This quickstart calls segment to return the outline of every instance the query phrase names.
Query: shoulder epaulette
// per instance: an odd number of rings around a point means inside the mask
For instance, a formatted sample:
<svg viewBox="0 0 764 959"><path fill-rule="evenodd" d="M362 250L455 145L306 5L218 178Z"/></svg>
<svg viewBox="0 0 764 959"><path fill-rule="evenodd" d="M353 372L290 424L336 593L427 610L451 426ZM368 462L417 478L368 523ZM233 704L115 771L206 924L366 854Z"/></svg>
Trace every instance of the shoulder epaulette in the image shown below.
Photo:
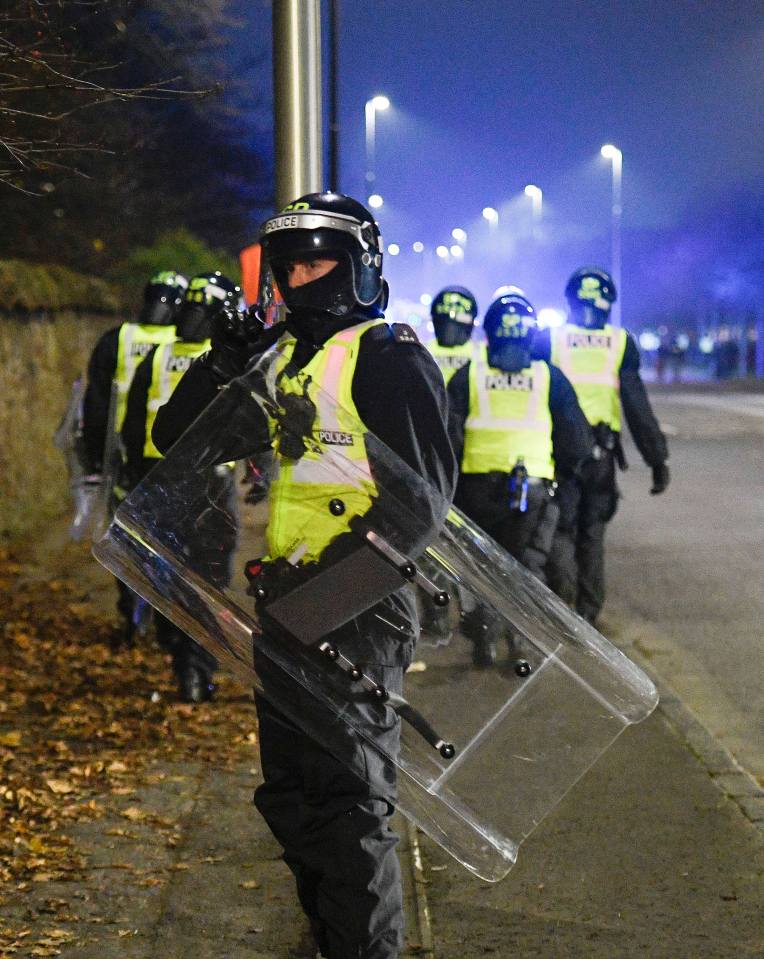
<svg viewBox="0 0 764 959"><path fill-rule="evenodd" d="M391 327L395 341L402 343L420 343L416 333L412 327L405 323L393 323Z"/></svg>

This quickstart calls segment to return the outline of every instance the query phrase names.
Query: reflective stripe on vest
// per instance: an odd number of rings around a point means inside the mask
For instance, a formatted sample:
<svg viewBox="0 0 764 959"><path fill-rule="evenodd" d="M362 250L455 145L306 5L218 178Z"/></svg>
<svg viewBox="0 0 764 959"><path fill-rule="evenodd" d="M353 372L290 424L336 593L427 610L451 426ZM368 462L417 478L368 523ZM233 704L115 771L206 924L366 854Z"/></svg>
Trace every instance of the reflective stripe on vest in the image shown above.
<svg viewBox="0 0 764 959"><path fill-rule="evenodd" d="M624 329L607 324L601 330L591 329L568 324L551 331L551 361L560 368L573 385L583 412L592 426L604 421L615 432L620 432L621 424L620 383L619 374L625 350L627 335Z"/></svg>
<svg viewBox="0 0 764 959"><path fill-rule="evenodd" d="M117 359L114 380L117 386L115 421L115 431L118 433L123 425L129 389L138 365L156 345L173 342L176 338L175 326L169 325L143 325L135 323L124 323L119 329Z"/></svg>
<svg viewBox="0 0 764 959"><path fill-rule="evenodd" d="M473 358L473 354L477 345L470 341L462 345L451 347L445 347L438 344L437 339L432 339L425 344L441 370L446 386L457 371Z"/></svg>
<svg viewBox="0 0 764 959"><path fill-rule="evenodd" d="M283 372L293 353L296 340L289 338L276 345L280 355L268 371L269 393L277 398L287 395L306 396L315 407L316 415L309 433L303 437L306 452L296 460L280 453L278 417L273 418L276 427L274 477L270 489L270 513L267 533L270 558L286 558L292 562L316 560L336 536L349 531L352 516L365 514L372 504L376 489L369 466L364 437L365 431L352 397L352 384L361 338L369 329L386 321L375 319L344 330L333 336L295 376L287 377Z"/></svg>
<svg viewBox="0 0 764 959"><path fill-rule="evenodd" d="M552 480L555 476L552 441L552 419L549 407L550 372L546 362L536 361L521 371L510 373L488 366L487 349L483 346L477 359L471 362L469 373L469 412L465 425L464 448L462 458L462 473L510 472L519 459L523 460L529 476Z"/></svg>
<svg viewBox="0 0 764 959"><path fill-rule="evenodd" d="M180 341L157 346L152 359L152 371L146 411L145 436L143 455L147 458L161 458L161 454L154 444L151 435L153 425L159 408L167 402L177 386L180 380L195 358L210 349L210 340L199 343L191 343Z"/></svg>

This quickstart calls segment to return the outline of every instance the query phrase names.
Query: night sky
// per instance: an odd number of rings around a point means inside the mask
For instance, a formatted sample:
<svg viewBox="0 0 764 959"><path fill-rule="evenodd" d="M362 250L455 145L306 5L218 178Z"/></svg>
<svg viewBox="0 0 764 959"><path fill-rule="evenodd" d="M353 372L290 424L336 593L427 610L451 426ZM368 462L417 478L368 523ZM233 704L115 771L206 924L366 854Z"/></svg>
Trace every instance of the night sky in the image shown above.
<svg viewBox="0 0 764 959"><path fill-rule="evenodd" d="M610 166L598 153L603 142L616 143L624 155L624 320L638 325L646 312L693 306L710 299L761 299L764 255L763 173L764 165L764 7L754 0L707 2L639 0L616 2L553 0L425 0L343 0L341 7L340 89L341 109L341 188L364 199L364 103L373 94L386 93L394 107L377 116L375 183L386 203L377 215L386 241L401 244L401 256L387 258L386 270L394 293L414 299L449 281L473 285L483 306L500 283L523 285L537 306L562 305L561 289L568 274L584 261L610 266ZM452 243L451 228L460 226L469 233L464 262L443 263L431 251L437 243ZM243 6L257 23L257 41L269 63L269 4L260 1ZM530 182L544 190L543 219L534 236L530 201L521 191ZM480 213L485 205L500 210L500 229L492 233ZM266 108L257 124L266 140L270 117ZM410 252L416 239L427 245L424 255ZM269 97L270 77L261 92Z"/></svg>

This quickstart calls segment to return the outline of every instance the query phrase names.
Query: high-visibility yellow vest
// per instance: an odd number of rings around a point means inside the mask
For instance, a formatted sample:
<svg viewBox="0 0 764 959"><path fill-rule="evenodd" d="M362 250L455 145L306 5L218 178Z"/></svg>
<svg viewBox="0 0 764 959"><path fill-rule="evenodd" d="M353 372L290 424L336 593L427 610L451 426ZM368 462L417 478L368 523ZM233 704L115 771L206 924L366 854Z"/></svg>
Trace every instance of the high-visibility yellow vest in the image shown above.
<svg viewBox="0 0 764 959"><path fill-rule="evenodd" d="M551 362L560 368L573 385L581 407L589 423L594 426L603 422L616 432L621 431L620 370L626 346L627 334L624 329L607 324L601 329L591 329L570 324L551 330Z"/></svg>
<svg viewBox="0 0 764 959"><path fill-rule="evenodd" d="M447 385L455 373L471 360L476 347L474 343L470 341L462 345L451 347L445 347L438 344L437 339L433 338L425 344L439 367Z"/></svg>
<svg viewBox="0 0 764 959"><path fill-rule="evenodd" d="M180 380L195 358L210 349L210 340L200 343L178 341L162 344L157 347L152 358L151 380L149 385L146 415L145 440L143 454L145 458L161 458L161 454L154 444L150 434L159 408L167 402L177 386Z"/></svg>
<svg viewBox="0 0 764 959"><path fill-rule="evenodd" d="M293 353L296 342L292 337L282 338L275 348L280 354L268 371L269 393L277 398L284 420L277 414L273 416L274 440L274 478L270 487L270 509L267 536L270 559L285 558L293 563L316 561L333 538L350 530L349 519L368 512L376 493L367 457L363 426L352 398L352 385L361 339L365 331L385 321L373 319L335 334L295 376L288 376L284 371ZM302 435L304 453L296 459L287 455L289 426L286 409L280 401L290 395L307 399L315 409L315 418Z"/></svg>
<svg viewBox="0 0 764 959"><path fill-rule="evenodd" d="M128 392L138 365L156 345L173 342L176 338L176 331L174 325L145 325L134 323L123 323L119 330L117 360L114 379L117 388L116 397L115 432L119 433L124 421Z"/></svg>
<svg viewBox="0 0 764 959"><path fill-rule="evenodd" d="M550 373L548 365L542 361L533 361L525 370L508 372L489 366L486 347L482 347L469 366L469 413L465 424L464 445L461 468L463 473L510 472L521 458L529 476L553 480L555 471L552 441L552 419L549 407Z"/></svg>

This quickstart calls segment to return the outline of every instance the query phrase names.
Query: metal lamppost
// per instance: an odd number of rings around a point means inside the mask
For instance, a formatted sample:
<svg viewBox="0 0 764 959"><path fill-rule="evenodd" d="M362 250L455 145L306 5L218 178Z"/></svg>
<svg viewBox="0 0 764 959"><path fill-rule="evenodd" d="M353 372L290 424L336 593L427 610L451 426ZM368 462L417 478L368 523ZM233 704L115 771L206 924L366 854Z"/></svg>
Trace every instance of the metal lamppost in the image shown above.
<svg viewBox="0 0 764 959"><path fill-rule="evenodd" d="M366 154L366 183L368 192L373 192L372 188L375 180L375 146L376 112L387 110L390 106L390 101L386 96L377 95L367 100L365 107L365 132Z"/></svg>
<svg viewBox="0 0 764 959"><path fill-rule="evenodd" d="M616 326L620 325L622 313L621 305L622 299L621 268L622 184L622 167L623 159L621 150L611 144L604 144L600 152L602 157L611 161L612 177L611 226L611 268L618 298L612 309L611 322Z"/></svg>
<svg viewBox="0 0 764 959"><path fill-rule="evenodd" d="M274 96L276 179L276 205L279 210L296 197L323 189L322 146L320 0L273 0L272 16L273 30Z"/></svg>

